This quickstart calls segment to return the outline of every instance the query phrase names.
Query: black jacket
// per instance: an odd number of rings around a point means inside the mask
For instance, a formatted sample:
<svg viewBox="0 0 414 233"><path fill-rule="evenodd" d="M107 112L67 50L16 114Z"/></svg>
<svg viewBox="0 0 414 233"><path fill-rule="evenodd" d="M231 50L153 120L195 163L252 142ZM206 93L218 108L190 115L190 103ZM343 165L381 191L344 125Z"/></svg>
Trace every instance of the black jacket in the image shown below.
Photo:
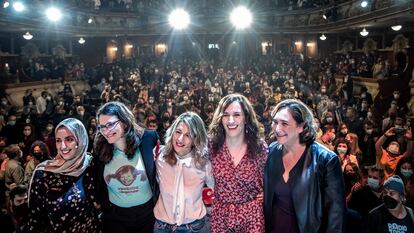
<svg viewBox="0 0 414 233"><path fill-rule="evenodd" d="M290 185L295 212L299 229L301 233L343 232L345 220L345 206L344 185L340 162L338 156L334 153L318 143L315 142L306 148L305 158L300 159L301 165L295 174L290 173ZM265 216L266 232L272 232L272 217L274 190L276 184L282 177L284 170L282 159L282 146L276 142L269 146L269 157L265 167L264 180L264 212Z"/></svg>
<svg viewBox="0 0 414 233"><path fill-rule="evenodd" d="M156 145L158 141L158 137L156 132L149 130L145 130L143 135L141 139L141 143L139 147L146 171L147 176L152 190L153 196L153 201L155 206L158 196L159 192L159 188L156 179L156 170L154 159L153 150ZM110 205L107 186L103 176L105 165L105 163L99 160L98 156L95 156L96 172L96 189L99 205L100 203L103 210L107 209Z"/></svg>

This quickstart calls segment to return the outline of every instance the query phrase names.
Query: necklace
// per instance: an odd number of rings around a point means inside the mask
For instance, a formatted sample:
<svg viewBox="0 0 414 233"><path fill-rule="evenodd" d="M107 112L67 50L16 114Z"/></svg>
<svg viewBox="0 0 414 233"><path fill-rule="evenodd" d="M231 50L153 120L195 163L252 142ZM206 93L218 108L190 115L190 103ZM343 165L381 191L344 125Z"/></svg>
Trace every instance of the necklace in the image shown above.
<svg viewBox="0 0 414 233"><path fill-rule="evenodd" d="M236 164L236 158L237 160L240 155L241 155L241 159L244 156L245 152L244 152L246 149L246 145L242 144L244 145L242 145L236 150L232 149L231 151L229 147L228 146L228 150L231 158L231 162L234 164ZM238 162L240 162L239 160Z"/></svg>

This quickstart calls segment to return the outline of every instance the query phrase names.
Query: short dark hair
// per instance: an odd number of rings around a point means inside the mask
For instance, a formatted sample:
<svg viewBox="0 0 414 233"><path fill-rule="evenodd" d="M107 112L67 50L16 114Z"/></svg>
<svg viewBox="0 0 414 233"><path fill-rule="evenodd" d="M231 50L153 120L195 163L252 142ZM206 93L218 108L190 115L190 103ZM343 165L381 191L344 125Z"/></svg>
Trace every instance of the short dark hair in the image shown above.
<svg viewBox="0 0 414 233"><path fill-rule="evenodd" d="M379 172L381 178L382 180L385 176L385 172L383 168L377 165L372 165L367 167L368 171L375 172Z"/></svg>
<svg viewBox="0 0 414 233"><path fill-rule="evenodd" d="M11 190L9 194L10 200L14 201L12 200L16 197L14 196L21 196L28 193L28 190L26 186L21 184L19 185L18 185L12 189Z"/></svg>
<svg viewBox="0 0 414 233"><path fill-rule="evenodd" d="M327 132L333 130L331 129L335 130L335 128L333 124L325 124L322 129L323 134L325 134Z"/></svg>
<svg viewBox="0 0 414 233"><path fill-rule="evenodd" d="M272 113L272 119L276 114L276 113L285 108L287 108L292 115L293 119L295 120L297 124L303 124L303 131L299 135L299 143L304 144L310 145L315 141L317 133L317 127L315 123L313 114L309 107L301 101L296 99L286 99L279 103L274 109Z"/></svg>
<svg viewBox="0 0 414 233"><path fill-rule="evenodd" d="M9 159L13 159L20 156L21 150L17 144L12 144L10 145L5 148L4 147L3 153L5 153Z"/></svg>

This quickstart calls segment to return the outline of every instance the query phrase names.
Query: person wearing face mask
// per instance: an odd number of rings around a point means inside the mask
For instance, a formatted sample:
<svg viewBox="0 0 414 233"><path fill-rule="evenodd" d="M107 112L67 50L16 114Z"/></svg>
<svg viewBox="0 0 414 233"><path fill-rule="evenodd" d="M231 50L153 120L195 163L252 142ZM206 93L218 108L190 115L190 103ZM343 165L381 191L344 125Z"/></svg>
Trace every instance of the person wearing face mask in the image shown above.
<svg viewBox="0 0 414 233"><path fill-rule="evenodd" d="M20 127L16 124L17 120L17 119L16 115L12 114L7 117L7 123L2 129L0 135L1 136L7 137L9 145L10 144L15 144L19 143L19 138L20 140L19 134L15 132L19 132Z"/></svg>
<svg viewBox="0 0 414 233"><path fill-rule="evenodd" d="M337 125L336 121L333 114L333 113L328 111L329 112L325 112L324 117L322 119L322 123L321 121L322 127L327 124L333 125L335 128Z"/></svg>
<svg viewBox="0 0 414 233"><path fill-rule="evenodd" d="M90 114L87 112L86 111L84 106L82 105L78 105L76 108L76 113L72 116L75 118L79 120L80 120L85 126L90 117Z"/></svg>
<svg viewBox="0 0 414 233"><path fill-rule="evenodd" d="M348 128L346 124L342 122L342 123L339 124L337 131L335 142L341 138L345 138L346 136L349 132Z"/></svg>
<svg viewBox="0 0 414 233"><path fill-rule="evenodd" d="M399 90L394 90L392 97L389 101L389 107L393 102L397 108L398 113L402 114L403 115L407 114L409 110L408 109L407 102L409 101L405 98L402 97L404 97Z"/></svg>
<svg viewBox="0 0 414 233"><path fill-rule="evenodd" d="M23 185L18 185L10 191L10 199L7 204L5 213L0 212L0 224L2 232L7 233L17 233L28 232L26 227L28 219L28 215L27 192L27 187Z"/></svg>
<svg viewBox="0 0 414 233"><path fill-rule="evenodd" d="M355 155L350 154L350 147L349 143L344 139L346 138L342 138L338 140L337 140L335 144L334 149L333 151L337 154L340 159L342 170L344 170L345 166L349 163L353 163L359 166L358 163L357 159Z"/></svg>
<svg viewBox="0 0 414 233"><path fill-rule="evenodd" d="M411 156L413 149L413 144L411 127L408 127L405 131L404 137L407 141L407 148L405 152L401 152L401 147L395 136L396 136L396 131L395 133L394 127L391 127L378 139L375 145L376 151L377 163L384 167L386 176L386 178L394 175L396 167L398 162L401 158ZM385 150L382 146L389 137L390 139L387 147Z"/></svg>
<svg viewBox="0 0 414 233"><path fill-rule="evenodd" d="M400 159L397 165L395 174L399 176L403 181L405 186L406 198L407 200L405 204L411 208L414 208L414 177L413 173L414 167L414 161L413 159L408 157L403 157L405 158Z"/></svg>
<svg viewBox="0 0 414 233"><path fill-rule="evenodd" d="M20 137L19 144L18 144L21 149L23 152L23 163L26 163L26 159L30 152L30 148L32 144L36 139L35 133L34 129L35 129L33 125L31 124L25 124L23 127L22 133Z"/></svg>
<svg viewBox="0 0 414 233"><path fill-rule="evenodd" d="M383 186L384 176L384 170L380 167L376 165L368 166L368 176L367 183L362 186L361 188L357 189L353 189L347 198L347 207L356 211L359 212L363 219L366 220L368 216L369 211L376 207L382 203L381 198L381 194Z"/></svg>
<svg viewBox="0 0 414 233"><path fill-rule="evenodd" d="M27 163L25 167L25 173L24 171L25 176L24 183L28 185L30 181L33 173L37 165L42 162L46 160L51 159L49 149L47 145L43 142L38 140L33 142L30 149L30 156L31 158Z"/></svg>
<svg viewBox="0 0 414 233"><path fill-rule="evenodd" d="M45 112L47 103L47 96L49 95L47 91L42 91L40 96L36 99L36 106L37 112L40 116L41 115Z"/></svg>
<svg viewBox="0 0 414 233"><path fill-rule="evenodd" d="M356 190L362 187L363 182L361 173L359 168L357 164L350 162L351 163L347 163L343 170L345 189L345 195L348 199L350 195L351 191Z"/></svg>
<svg viewBox="0 0 414 233"><path fill-rule="evenodd" d="M29 219L27 227L27 232L98 232L98 222L96 207L96 195L94 181L94 169L92 161L92 155L87 152L88 144L88 136L85 128L81 122L74 118L67 118L58 124L55 130L56 140L57 154L54 159L44 161L37 166L32 176L29 188Z"/></svg>
<svg viewBox="0 0 414 233"><path fill-rule="evenodd" d="M402 180L399 176L390 176L384 183L384 187L382 201L383 199L383 204L374 209L369 213L368 218L369 233L385 233L392 232L405 233L409 233L414 232L414 215L412 209L404 205L405 197L404 184Z"/></svg>

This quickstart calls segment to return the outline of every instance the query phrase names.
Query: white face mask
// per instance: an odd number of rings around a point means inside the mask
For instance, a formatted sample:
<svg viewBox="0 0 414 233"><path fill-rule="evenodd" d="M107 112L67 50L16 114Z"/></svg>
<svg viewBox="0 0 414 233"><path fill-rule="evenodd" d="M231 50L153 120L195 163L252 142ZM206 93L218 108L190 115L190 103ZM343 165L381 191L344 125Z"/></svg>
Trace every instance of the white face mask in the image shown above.
<svg viewBox="0 0 414 233"><path fill-rule="evenodd" d="M346 135L348 132L348 130L346 129L342 129L341 132L342 134Z"/></svg>
<svg viewBox="0 0 414 233"><path fill-rule="evenodd" d="M328 122L333 122L333 118L331 117L327 117L326 120Z"/></svg>
<svg viewBox="0 0 414 233"><path fill-rule="evenodd" d="M413 169L405 169L401 168L400 171L403 176L409 178L407 177L411 177L413 173Z"/></svg>
<svg viewBox="0 0 414 233"><path fill-rule="evenodd" d="M368 178L368 179L367 183L370 188L374 190L377 190L379 187L379 180L371 178Z"/></svg>
<svg viewBox="0 0 414 233"><path fill-rule="evenodd" d="M338 155L339 154L345 154L347 151L347 149L343 148L337 148Z"/></svg>

